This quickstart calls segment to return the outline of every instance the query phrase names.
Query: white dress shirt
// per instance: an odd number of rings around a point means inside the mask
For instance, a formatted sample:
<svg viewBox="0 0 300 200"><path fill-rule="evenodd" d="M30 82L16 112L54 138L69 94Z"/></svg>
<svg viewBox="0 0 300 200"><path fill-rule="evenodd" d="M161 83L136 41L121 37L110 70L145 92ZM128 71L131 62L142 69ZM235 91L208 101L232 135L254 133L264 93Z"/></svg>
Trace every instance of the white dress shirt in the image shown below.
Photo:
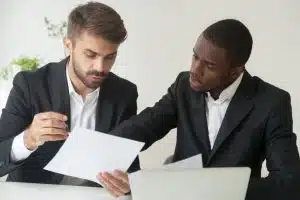
<svg viewBox="0 0 300 200"><path fill-rule="evenodd" d="M66 76L67 80L70 99L71 123L70 132L75 128L73 127L78 127L95 130L96 111L100 88L98 88L86 96L85 100L78 94L76 92L72 84L71 80L69 76L68 70L66 70ZM11 158L13 162L15 162L23 160L30 156L35 150L31 151L26 148L24 144L23 135L24 137L24 131L22 133L15 137L13 141L11 153ZM75 182L69 178L65 178L62 183L65 184L70 184Z"/></svg>
<svg viewBox="0 0 300 200"><path fill-rule="evenodd" d="M209 92L207 93L206 102L207 106L206 113L208 130L209 134L209 138L211 149L213 148L215 140L216 140L218 133L225 115L227 109L230 103L230 102L236 91L241 82L243 76L243 72L234 82L221 92L220 97L216 100L215 101Z"/></svg>

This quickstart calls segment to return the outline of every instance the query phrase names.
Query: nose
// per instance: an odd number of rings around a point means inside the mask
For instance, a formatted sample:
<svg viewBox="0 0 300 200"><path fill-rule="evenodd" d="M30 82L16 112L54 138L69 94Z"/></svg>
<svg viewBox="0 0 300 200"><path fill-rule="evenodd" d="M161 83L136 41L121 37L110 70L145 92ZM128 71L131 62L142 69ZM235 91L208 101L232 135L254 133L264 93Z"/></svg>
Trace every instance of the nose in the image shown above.
<svg viewBox="0 0 300 200"><path fill-rule="evenodd" d="M94 70L98 71L99 72L105 71L104 70L104 59L100 57L100 58L94 60L93 66Z"/></svg>
<svg viewBox="0 0 300 200"><path fill-rule="evenodd" d="M191 67L191 70L189 70L193 73L198 75L199 76L203 76L204 71L204 67L203 63L199 60L193 60Z"/></svg>

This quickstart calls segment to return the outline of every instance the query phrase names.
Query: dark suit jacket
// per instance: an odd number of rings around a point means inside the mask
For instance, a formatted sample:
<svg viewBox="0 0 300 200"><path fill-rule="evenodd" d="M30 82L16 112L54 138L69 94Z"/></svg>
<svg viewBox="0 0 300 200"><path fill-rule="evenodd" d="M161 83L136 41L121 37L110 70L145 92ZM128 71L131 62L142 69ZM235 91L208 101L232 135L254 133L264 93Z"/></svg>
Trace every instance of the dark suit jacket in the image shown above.
<svg viewBox="0 0 300 200"><path fill-rule="evenodd" d="M296 192L300 187L295 183L300 181L299 174L300 170L299 165L299 157L296 145L296 137L292 129L292 114L290 100L290 95L286 92L271 85L263 81L257 77L252 77L246 72L228 108L212 150L209 142L206 115L206 108L205 93L193 91L189 85L189 73L185 72L179 74L176 80L168 90L167 94L151 108L147 108L138 115L123 123L110 133L124 137L146 142L146 147L165 136L172 128L177 128L177 141L174 156L174 162L201 153L203 157L203 161L204 167L237 167L246 166L251 168L252 172L248 190L247 199L291 199L295 198L300 199L300 195L296 197ZM261 171L262 163L266 159L267 163L267 167L270 173L267 178L261 180ZM234 184L234 180L228 180L230 184Z"/></svg>
<svg viewBox="0 0 300 200"><path fill-rule="evenodd" d="M8 181L28 182L39 183L58 184L64 176L43 170L43 168L54 156L58 151L64 142L48 142L41 146L24 161L19 163L12 163L10 158L11 148L14 137L22 132L32 121L35 114L48 111L52 111L65 114L70 119L70 102L66 76L66 66L68 58L58 63L50 63L34 72L21 72L16 75L13 82L13 87L8 98L6 106L3 110L0 122L0 177L9 172ZM102 132L107 133L113 129L118 124L136 114L137 110L137 106L136 102L138 95L136 85L111 73L102 84L99 95L96 117L96 130ZM137 159L128 171L134 171L139 169L139 164ZM70 120L68 126L70 127Z"/></svg>

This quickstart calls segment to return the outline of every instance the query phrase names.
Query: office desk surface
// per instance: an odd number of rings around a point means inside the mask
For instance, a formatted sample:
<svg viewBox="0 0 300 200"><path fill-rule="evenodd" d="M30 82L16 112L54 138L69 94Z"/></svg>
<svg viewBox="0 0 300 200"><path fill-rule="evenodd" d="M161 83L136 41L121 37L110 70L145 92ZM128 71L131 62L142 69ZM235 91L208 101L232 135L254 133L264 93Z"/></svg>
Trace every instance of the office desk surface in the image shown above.
<svg viewBox="0 0 300 200"><path fill-rule="evenodd" d="M4 182L0 182L0 199L3 200L45 200L71 200L69 199L76 200L117 200L107 193L108 192L101 188L86 187L72 186L56 185L38 184L25 183ZM120 200L130 200L132 199L128 196L124 197L118 199Z"/></svg>

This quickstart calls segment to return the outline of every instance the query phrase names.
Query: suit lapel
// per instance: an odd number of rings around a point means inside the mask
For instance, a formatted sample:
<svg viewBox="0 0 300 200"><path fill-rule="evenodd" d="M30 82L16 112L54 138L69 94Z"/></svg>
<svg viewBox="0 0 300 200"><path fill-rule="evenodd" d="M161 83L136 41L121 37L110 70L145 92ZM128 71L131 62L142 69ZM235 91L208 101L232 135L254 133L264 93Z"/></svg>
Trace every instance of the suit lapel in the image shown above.
<svg viewBox="0 0 300 200"><path fill-rule="evenodd" d="M244 120L253 108L254 107L253 103L250 98L252 97L254 90L255 86L252 80L252 78L249 73L245 71L245 73L241 83L231 101L228 107L224 118L218 133L218 135L215 141L214 146L209 157L208 162L210 162L212 158L216 153L220 147L225 141L233 132L236 127Z"/></svg>
<svg viewBox="0 0 300 200"><path fill-rule="evenodd" d="M205 156L203 151L204 149L206 156L210 151L210 145L208 136L208 132L206 116L206 105L205 94L200 92L196 92L190 91L193 93L191 98L192 104L191 110L190 112L192 116L191 117L191 123L193 124L192 127L195 127L194 132L197 140L201 142L203 147L205 148L200 151L204 154L202 155Z"/></svg>
<svg viewBox="0 0 300 200"><path fill-rule="evenodd" d="M54 65L57 65L53 67L52 66L50 73L51 73L49 81L49 87L50 96L52 107L52 111L67 115L68 117L68 127L72 126L71 125L70 101L69 93L66 75L66 66L68 61L68 57L60 62Z"/></svg>
<svg viewBox="0 0 300 200"><path fill-rule="evenodd" d="M96 118L96 125L95 130L98 131L106 133L109 132L112 126L113 114L115 103L114 99L113 98L113 86L114 82L113 80L114 76L111 72L109 75L102 84L100 88L99 96L98 100Z"/></svg>

